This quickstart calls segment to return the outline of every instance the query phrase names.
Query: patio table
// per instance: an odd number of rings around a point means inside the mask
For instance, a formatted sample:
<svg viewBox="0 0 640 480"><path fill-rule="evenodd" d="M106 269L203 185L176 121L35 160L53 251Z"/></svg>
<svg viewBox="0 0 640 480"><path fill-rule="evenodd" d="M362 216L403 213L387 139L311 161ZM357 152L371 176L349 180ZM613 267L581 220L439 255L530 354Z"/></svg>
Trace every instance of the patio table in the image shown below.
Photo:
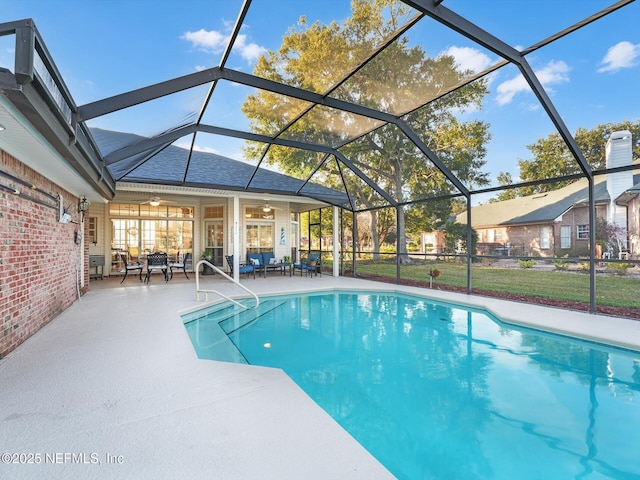
<svg viewBox="0 0 640 480"><path fill-rule="evenodd" d="M288 269L290 278L292 275L292 263L282 262L278 262L280 263L276 263L260 265L260 267L263 271L264 277L265 279L267 276L267 270L280 270L281 274L285 275Z"/></svg>

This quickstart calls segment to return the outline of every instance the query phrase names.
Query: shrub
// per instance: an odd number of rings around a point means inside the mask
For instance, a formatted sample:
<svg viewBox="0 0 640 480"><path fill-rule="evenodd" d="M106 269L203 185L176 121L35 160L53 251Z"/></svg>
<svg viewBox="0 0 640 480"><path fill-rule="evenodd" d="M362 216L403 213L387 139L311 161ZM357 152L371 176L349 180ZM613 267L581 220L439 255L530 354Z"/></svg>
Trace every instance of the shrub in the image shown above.
<svg viewBox="0 0 640 480"><path fill-rule="evenodd" d="M615 275L626 275L627 269L631 266L629 263L621 262L612 262L607 264L606 271Z"/></svg>
<svg viewBox="0 0 640 480"><path fill-rule="evenodd" d="M560 270L567 271L571 262L564 260L554 260L552 261L556 269L556 270ZM568 254L563 256L564 258L568 258Z"/></svg>
<svg viewBox="0 0 640 480"><path fill-rule="evenodd" d="M536 261L532 259L526 260L518 259L518 263L521 268L529 268L533 267L536 263Z"/></svg>
<svg viewBox="0 0 640 480"><path fill-rule="evenodd" d="M395 254L396 253L396 249L395 245L384 244L380 246L379 253L391 254Z"/></svg>
<svg viewBox="0 0 640 480"><path fill-rule="evenodd" d="M590 270L590 266L589 262L584 262L577 265L577 269L579 272L588 273Z"/></svg>

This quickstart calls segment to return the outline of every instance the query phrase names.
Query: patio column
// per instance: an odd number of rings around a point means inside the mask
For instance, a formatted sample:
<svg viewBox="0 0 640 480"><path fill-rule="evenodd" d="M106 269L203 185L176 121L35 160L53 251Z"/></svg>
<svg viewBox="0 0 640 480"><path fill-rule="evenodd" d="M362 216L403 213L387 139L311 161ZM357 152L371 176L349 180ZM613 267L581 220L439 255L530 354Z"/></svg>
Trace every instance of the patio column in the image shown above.
<svg viewBox="0 0 640 480"><path fill-rule="evenodd" d="M339 274L339 236L339 216L340 212L338 206L333 206L333 276L338 278Z"/></svg>
<svg viewBox="0 0 640 480"><path fill-rule="evenodd" d="M240 214L239 197L236 195L234 195L233 200L233 277L236 282L239 282L240 246L240 235L239 231L240 225Z"/></svg>

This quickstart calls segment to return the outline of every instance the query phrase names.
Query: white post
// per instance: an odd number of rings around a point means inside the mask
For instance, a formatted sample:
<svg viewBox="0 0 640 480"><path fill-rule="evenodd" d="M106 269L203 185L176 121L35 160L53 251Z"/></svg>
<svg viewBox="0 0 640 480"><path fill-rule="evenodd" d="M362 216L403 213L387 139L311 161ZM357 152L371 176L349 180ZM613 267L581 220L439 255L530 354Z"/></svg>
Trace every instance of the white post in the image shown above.
<svg viewBox="0 0 640 480"><path fill-rule="evenodd" d="M333 276L338 278L339 274L339 237L340 239L339 230L339 209L337 206L333 206Z"/></svg>
<svg viewBox="0 0 640 480"><path fill-rule="evenodd" d="M233 198L233 276L235 281L238 282L240 277L239 270L240 258L239 260L240 250L240 205L239 198L236 194Z"/></svg>

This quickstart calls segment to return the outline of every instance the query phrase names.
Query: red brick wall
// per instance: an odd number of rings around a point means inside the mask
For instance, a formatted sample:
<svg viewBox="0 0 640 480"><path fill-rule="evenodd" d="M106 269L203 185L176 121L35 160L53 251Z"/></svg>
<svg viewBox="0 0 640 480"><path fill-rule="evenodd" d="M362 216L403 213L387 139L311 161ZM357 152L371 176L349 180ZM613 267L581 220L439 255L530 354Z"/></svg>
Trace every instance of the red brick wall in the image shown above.
<svg viewBox="0 0 640 480"><path fill-rule="evenodd" d="M73 223L62 224L58 222L58 211L5 191L1 189L0 197L0 358L5 356L73 303L77 298L76 280L78 267L88 275L88 267L80 265L80 249L86 247L75 243L75 233L80 226ZM74 222L79 220L77 210L78 199L0 149L0 170L31 183L55 196L61 194ZM26 194L52 204L57 203L35 191L18 184L5 176L0 175L0 184L17 189ZM88 286L88 276L85 282Z"/></svg>

